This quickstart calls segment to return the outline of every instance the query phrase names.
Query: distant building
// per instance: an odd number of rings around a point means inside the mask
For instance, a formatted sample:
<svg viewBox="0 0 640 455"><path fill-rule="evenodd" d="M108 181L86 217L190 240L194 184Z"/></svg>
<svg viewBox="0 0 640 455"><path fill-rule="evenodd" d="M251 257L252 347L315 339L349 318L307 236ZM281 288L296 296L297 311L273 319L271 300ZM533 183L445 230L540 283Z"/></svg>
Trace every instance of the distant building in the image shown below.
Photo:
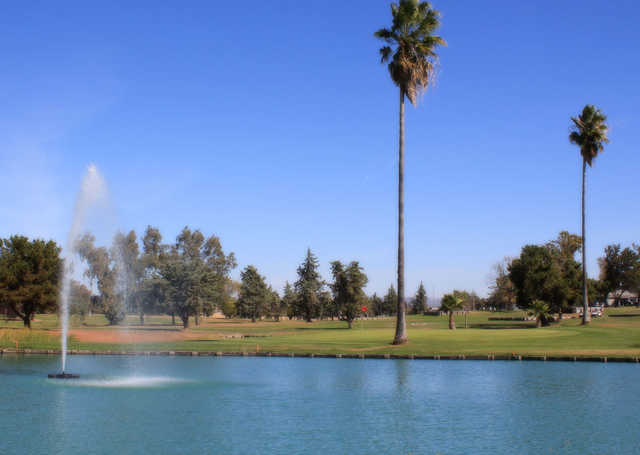
<svg viewBox="0 0 640 455"><path fill-rule="evenodd" d="M615 291L608 294L607 299L607 306L617 306L638 305L640 302L639 298L638 293L634 293L627 291Z"/></svg>

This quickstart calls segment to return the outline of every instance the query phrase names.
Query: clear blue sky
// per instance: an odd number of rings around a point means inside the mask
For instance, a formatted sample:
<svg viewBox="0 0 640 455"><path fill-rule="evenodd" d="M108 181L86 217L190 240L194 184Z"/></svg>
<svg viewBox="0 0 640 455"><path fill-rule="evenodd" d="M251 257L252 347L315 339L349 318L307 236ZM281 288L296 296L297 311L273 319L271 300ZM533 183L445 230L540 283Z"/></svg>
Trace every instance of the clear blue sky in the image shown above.
<svg viewBox="0 0 640 455"><path fill-rule="evenodd" d="M186 225L220 236L225 249L236 252L240 268L252 263L277 287L295 279L295 270L309 246L319 258L327 280L329 260L359 260L370 277L368 291L382 293L395 281L398 93L378 59L379 44L371 34L390 22L389 1L131 2L16 2L4 5L0 21L0 237L18 233L65 241L82 173L93 161L107 179L119 228L141 233L148 224L158 226L169 241ZM412 295L421 279L432 296L459 287L485 294L491 265L503 257L517 255L523 244L549 241L561 230L580 231L580 162L578 149L568 143L569 118L589 102L602 108L609 118L611 143L588 173L589 274L597 275L596 259L607 243L640 241L638 125L640 118L640 4L634 1L511 1L466 2L443 0L433 3L442 13L441 34L450 44L441 50L441 68L437 86L427 93L418 109L407 108L406 137L406 254L407 294ZM93 223L107 232L108 216Z"/></svg>

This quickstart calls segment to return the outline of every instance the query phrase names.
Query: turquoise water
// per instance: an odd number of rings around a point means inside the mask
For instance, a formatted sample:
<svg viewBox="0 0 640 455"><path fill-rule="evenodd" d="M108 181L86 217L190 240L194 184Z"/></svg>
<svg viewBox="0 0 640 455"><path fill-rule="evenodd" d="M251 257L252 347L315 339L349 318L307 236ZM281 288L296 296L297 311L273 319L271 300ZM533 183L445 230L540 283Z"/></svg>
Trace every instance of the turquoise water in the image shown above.
<svg viewBox="0 0 640 455"><path fill-rule="evenodd" d="M63 381L46 379L46 374L59 369L58 356L3 356L0 361L0 454L198 454L202 453L229 454L501 454L524 453L613 454L640 453L640 366L632 364L541 362L440 361L351 359L78 356L69 358L69 371L83 375L81 380Z"/></svg>

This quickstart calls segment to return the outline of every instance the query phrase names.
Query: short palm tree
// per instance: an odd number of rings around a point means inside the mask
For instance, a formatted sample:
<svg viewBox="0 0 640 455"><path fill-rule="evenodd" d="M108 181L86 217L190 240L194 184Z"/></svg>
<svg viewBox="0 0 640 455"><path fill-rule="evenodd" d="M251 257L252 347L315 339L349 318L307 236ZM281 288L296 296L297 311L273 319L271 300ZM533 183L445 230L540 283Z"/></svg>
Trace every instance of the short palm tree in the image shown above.
<svg viewBox="0 0 640 455"><path fill-rule="evenodd" d="M582 324L588 324L591 320L591 316L588 309L588 297L586 263L585 204L586 184L586 166L592 167L593 161L604 148L604 144L609 142L607 135L608 131L608 127L606 123L606 116L598 109L592 105L586 105L583 109L582 113L577 117L570 117L573 123L569 138L570 142L579 146L582 159L582 262L583 288L583 317Z"/></svg>
<svg viewBox="0 0 640 455"><path fill-rule="evenodd" d="M398 222L398 305L396 331L393 344L402 344L408 341L405 316L406 312L404 281L404 103L405 96L415 106L419 96L429 85L434 80L438 57L435 51L438 46L447 44L442 38L433 34L440 24L439 12L433 9L429 2L414 0L400 0L398 4L392 3L392 27L378 30L373 36L384 40L387 44L380 49L381 63L387 63L391 79L399 88L400 101L399 138Z"/></svg>
<svg viewBox="0 0 640 455"><path fill-rule="evenodd" d="M536 320L536 327L538 328L542 326L547 324L551 317L550 309L549 305L544 302L540 300L534 300L529 307L527 313L528 311L529 316L534 316Z"/></svg>
<svg viewBox="0 0 640 455"><path fill-rule="evenodd" d="M456 329L455 322L453 316L455 311L459 311L463 308L464 298L456 296L452 294L447 294L443 296L441 303L441 311L447 312L449 316L449 329L454 330Z"/></svg>

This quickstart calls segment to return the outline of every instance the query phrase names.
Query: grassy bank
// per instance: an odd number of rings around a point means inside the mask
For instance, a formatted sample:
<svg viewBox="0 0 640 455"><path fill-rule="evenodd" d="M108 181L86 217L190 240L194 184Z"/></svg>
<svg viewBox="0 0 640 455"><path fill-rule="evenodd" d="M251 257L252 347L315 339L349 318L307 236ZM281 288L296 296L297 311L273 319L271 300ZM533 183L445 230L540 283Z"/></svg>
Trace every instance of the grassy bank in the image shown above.
<svg viewBox="0 0 640 455"><path fill-rule="evenodd" d="M430 356L437 355L534 355L596 357L640 357L640 310L635 308L607 310L605 317L594 320L590 326L583 327L576 318L536 330L534 322L516 321L491 321L490 317L522 316L522 312L504 313L475 312L468 315L466 329L464 315L456 316L457 331L448 330L446 316L408 316L409 344L401 346L393 346L389 344L393 337L395 320L391 318L357 321L352 330L346 329L346 323L337 321L321 321L310 323L299 321L264 321L253 323L244 320L206 319L200 326L184 331L180 325L171 326L171 318L166 316L149 316L144 326L140 326L137 316L129 316L128 327L109 327L102 315L95 315L83 321L76 318L72 320L68 349L99 351L130 351L269 352L307 354L388 354ZM34 322L32 331L22 328L21 322L0 320L0 348L37 349L59 349L58 318L54 315L39 315Z"/></svg>

